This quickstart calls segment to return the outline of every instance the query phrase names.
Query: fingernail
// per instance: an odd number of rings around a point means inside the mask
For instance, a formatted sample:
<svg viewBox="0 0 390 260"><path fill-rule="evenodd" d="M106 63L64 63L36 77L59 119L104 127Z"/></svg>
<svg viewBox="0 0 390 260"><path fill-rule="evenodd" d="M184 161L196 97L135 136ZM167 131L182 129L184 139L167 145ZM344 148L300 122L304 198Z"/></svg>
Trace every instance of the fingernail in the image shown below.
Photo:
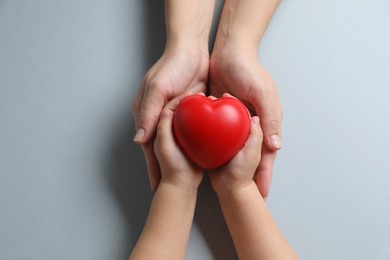
<svg viewBox="0 0 390 260"><path fill-rule="evenodd" d="M254 125L260 124L259 123L259 118L260 117L254 116L252 121Z"/></svg>
<svg viewBox="0 0 390 260"><path fill-rule="evenodd" d="M143 128L139 128L136 133L136 134L133 139L134 142L138 142L142 140L145 134L145 130Z"/></svg>
<svg viewBox="0 0 390 260"><path fill-rule="evenodd" d="M281 147L281 141L279 136L277 135L273 135L270 137L271 145L276 149L280 149Z"/></svg>

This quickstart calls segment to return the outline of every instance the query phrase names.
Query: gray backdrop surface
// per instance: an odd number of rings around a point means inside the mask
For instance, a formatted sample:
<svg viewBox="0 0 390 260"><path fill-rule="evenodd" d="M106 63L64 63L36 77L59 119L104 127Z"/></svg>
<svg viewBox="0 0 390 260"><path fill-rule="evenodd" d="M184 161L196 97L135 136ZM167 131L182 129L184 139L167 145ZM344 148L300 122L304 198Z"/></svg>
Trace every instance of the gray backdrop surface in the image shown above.
<svg viewBox="0 0 390 260"><path fill-rule="evenodd" d="M147 68L156 61L163 49L165 37L162 1L87 0L81 1L38 0L34 1L0 0L0 259L126 259L142 229L152 196L141 151L132 141L134 126L130 109L133 98ZM271 193L268 204L281 229L302 259L390 259L390 136L390 2L386 0L325 1L293 0L281 4L259 48L259 58L278 84L284 108L283 147L277 159ZM213 191L206 181L201 189L188 252L188 259L237 259Z"/></svg>

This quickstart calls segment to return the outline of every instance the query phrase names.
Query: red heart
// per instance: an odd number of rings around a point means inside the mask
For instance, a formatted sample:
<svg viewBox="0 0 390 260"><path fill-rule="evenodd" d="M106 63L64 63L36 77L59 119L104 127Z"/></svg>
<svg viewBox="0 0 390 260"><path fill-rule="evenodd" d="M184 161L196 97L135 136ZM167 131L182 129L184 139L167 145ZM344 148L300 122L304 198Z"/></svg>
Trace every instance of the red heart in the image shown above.
<svg viewBox="0 0 390 260"><path fill-rule="evenodd" d="M246 107L237 99L230 97L222 97L215 100L199 95L192 95L183 99L176 109L174 114L173 123L173 131L177 142L189 159L204 169L213 169L221 166L225 164L235 156L244 145L248 137L250 129L250 118Z"/></svg>

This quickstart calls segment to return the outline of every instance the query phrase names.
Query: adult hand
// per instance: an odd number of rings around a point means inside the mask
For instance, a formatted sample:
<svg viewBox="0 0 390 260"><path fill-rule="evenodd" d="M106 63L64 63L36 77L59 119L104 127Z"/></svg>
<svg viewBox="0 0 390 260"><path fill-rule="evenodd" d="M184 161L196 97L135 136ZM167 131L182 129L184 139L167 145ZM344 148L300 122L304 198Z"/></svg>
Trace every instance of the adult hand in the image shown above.
<svg viewBox="0 0 390 260"><path fill-rule="evenodd" d="M205 91L208 76L209 62L209 55L207 49L189 45L185 47L171 46L167 47L162 56L151 68L145 76L135 100L133 107L133 113L137 130L134 141L140 144L144 153L146 161L148 173L152 191L156 190L160 177L160 172L159 165L153 150L153 143L160 114L163 107L168 101L181 95L185 95L188 91L195 92Z"/></svg>
<svg viewBox="0 0 390 260"><path fill-rule="evenodd" d="M264 139L260 163L256 171L254 179L263 197L268 197L272 175L273 166L276 155L276 151L281 148L281 142L280 140L281 132L282 110L277 89L273 80L269 74L258 61L257 56L257 49L243 48L228 44L221 50L213 52L210 62L210 90L211 94L219 97L225 92L230 93L236 97L244 103L250 111L252 115L258 115L260 118L260 124L264 135Z"/></svg>

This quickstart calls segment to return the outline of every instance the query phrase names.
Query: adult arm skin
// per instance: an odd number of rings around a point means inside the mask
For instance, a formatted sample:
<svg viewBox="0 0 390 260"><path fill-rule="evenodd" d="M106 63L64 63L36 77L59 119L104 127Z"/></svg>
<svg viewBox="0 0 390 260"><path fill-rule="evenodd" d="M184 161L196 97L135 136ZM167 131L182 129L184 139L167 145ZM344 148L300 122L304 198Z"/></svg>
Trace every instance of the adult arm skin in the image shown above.
<svg viewBox="0 0 390 260"><path fill-rule="evenodd" d="M141 145L146 160L151 187L152 191L156 190L160 177L160 170L153 149L153 141L160 113L164 105L170 100L185 94L190 91L194 92L205 91L208 78L209 68L209 57L208 42L215 2L214 0L165 0L165 9L167 40L163 55L150 69L146 74L133 104L133 113L135 121L136 131L134 141Z"/></svg>
<svg viewBox="0 0 390 260"><path fill-rule="evenodd" d="M225 92L230 93L245 103L252 115L258 115L261 119L261 127L264 134L264 143L262 151L262 158L254 178L263 197L267 197L269 192L274 161L276 156L276 151L281 148L281 131L282 111L277 88L271 76L260 63L258 59L258 47L261 39L279 3L279 0L226 0L224 5L210 62L210 90L211 94L219 97Z"/></svg>

